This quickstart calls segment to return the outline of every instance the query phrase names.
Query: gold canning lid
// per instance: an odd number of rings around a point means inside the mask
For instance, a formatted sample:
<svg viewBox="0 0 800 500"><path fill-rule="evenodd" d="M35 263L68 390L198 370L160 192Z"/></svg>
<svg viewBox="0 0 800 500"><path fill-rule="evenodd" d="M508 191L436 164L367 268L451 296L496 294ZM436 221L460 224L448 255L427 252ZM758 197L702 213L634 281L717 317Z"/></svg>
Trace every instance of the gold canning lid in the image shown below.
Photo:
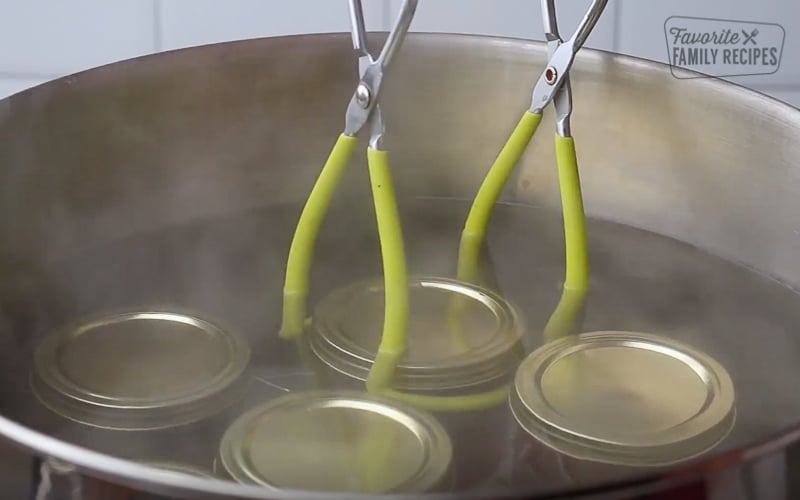
<svg viewBox="0 0 800 500"><path fill-rule="evenodd" d="M412 278L409 283L409 313L407 349L396 370L393 387L399 390L419 391L461 389L505 377L509 379L524 355L521 340L523 327L517 310L494 291L451 279L435 278ZM335 290L321 301L315 309L311 323L310 345L316 356L334 370L360 380L365 380L374 361L382 333L384 308L384 296L382 279L351 284ZM455 331L449 322L452 318L450 309L455 300L461 301L460 327Z"/></svg>
<svg viewBox="0 0 800 500"><path fill-rule="evenodd" d="M452 448L448 434L437 420L427 413L395 402L361 393L346 391L342 392L312 391L286 395L248 411L233 423L222 438L219 457L223 468L235 481L273 488L356 493L416 493L434 490L445 482L449 474Z"/></svg>
<svg viewBox="0 0 800 500"><path fill-rule="evenodd" d="M735 401L733 384L726 370L709 356L677 341L649 334L619 331L589 333L568 337L546 344L535 351L519 366L509 400L511 409L520 426L537 439L565 455L592 461L635 466L662 466L690 459L711 449L727 436L735 421Z"/></svg>
<svg viewBox="0 0 800 500"><path fill-rule="evenodd" d="M218 413L241 397L248 379L245 375L250 355L249 346L238 336L193 315L157 310L142 310L100 316L62 330L45 338L36 351L31 384L36 395L45 406L64 417L87 425L118 430L143 430L164 428L190 423Z"/></svg>

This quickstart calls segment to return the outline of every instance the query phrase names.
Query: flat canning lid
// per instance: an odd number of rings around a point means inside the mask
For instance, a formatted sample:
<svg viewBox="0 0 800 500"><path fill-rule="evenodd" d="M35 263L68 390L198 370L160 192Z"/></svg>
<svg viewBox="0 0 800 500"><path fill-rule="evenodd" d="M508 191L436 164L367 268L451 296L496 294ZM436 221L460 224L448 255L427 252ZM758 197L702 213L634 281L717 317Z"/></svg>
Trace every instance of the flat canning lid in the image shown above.
<svg viewBox="0 0 800 500"><path fill-rule="evenodd" d="M220 461L225 471L238 482L280 489L360 493L414 493L430 491L446 482L452 457L452 447L448 434L437 420L427 413L398 403L362 393L349 391L311 391L283 396L247 412L234 422L224 435L220 447Z"/></svg>
<svg viewBox="0 0 800 500"><path fill-rule="evenodd" d="M412 278L409 283L409 313L407 349L397 368L393 387L398 389L416 391L461 389L511 376L516 366L523 358L521 339L523 328L520 314L511 304L494 291L455 280L435 278ZM360 380L366 380L381 340L384 312L384 289L381 279L351 284L335 290L321 301L316 308L311 321L310 344L315 355L334 370ZM453 314L453 304L458 304L459 314Z"/></svg>
<svg viewBox="0 0 800 500"><path fill-rule="evenodd" d="M520 425L530 434L561 453L577 458L614 464L640 466L660 466L687 460L711 449L727 436L735 421L734 386L726 370L709 356L677 341L645 333L609 331L588 333L564 338L544 345L532 353L519 366L509 400L512 412Z"/></svg>
<svg viewBox="0 0 800 500"><path fill-rule="evenodd" d="M45 338L36 351L32 379L34 392L43 404L63 417L91 426L123 430L142 430L164 428L190 423L217 413L241 396L247 380L245 375L250 355L249 346L236 335L195 316L167 311L133 311L100 316L60 331Z"/></svg>

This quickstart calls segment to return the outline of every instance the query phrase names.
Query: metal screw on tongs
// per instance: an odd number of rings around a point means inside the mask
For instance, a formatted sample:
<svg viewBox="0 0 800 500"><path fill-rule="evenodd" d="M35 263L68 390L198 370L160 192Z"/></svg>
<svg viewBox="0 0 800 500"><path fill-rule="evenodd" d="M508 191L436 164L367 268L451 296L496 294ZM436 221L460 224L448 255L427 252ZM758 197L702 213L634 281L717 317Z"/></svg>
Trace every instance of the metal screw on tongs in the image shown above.
<svg viewBox="0 0 800 500"><path fill-rule="evenodd" d="M367 109L369 106L371 98L371 94L368 87L362 83L357 86L355 94L356 101L359 106L363 109Z"/></svg>
<svg viewBox="0 0 800 500"><path fill-rule="evenodd" d="M550 85L556 84L558 74L557 70L552 66L546 68L544 75L545 75L545 81Z"/></svg>

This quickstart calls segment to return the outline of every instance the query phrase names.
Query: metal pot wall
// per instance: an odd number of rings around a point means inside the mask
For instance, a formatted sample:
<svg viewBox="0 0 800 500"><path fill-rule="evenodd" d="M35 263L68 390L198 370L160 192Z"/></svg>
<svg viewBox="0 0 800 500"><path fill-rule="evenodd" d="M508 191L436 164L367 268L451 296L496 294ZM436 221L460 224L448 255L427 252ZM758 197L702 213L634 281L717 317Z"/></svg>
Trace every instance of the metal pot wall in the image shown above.
<svg viewBox="0 0 800 500"><path fill-rule="evenodd" d="M263 39L193 48L121 62L59 79L0 101L0 360L0 432L3 443L2 491L37 500L87 498L332 498L336 495L273 490L216 479L171 474L58 438L59 424L38 425L30 416L36 404L29 383L35 349L44 336L83 315L145 303L174 304L221 318L250 342L254 366L272 368L287 365L291 350L277 338L284 259L298 211L344 122L344 109L355 83L356 67L347 33ZM584 49L572 69L575 106L573 123L590 226L614 223L669 237L794 288L800 287L800 175L800 111L760 94L711 78L677 79L666 65ZM492 160L529 102L532 83L545 58L545 46L529 41L450 35L411 34L384 85L387 138L401 205L408 201L409 262L419 273L440 272L449 265L466 205L457 205L445 238L432 200L470 200ZM646 470L549 487L528 483L474 493L476 497L706 498L710 499L797 498L800 486L792 483L793 446L800 436L800 407L792 372L764 387L758 374L778 369L780 356L800 362L800 319L790 313L800 302L793 293L765 295L752 291L728 299L764 315L729 331L728 348L719 352L742 391L739 425L747 426L747 435L694 460L656 471ZM350 234L323 230L313 275L315 301L335 284L380 275L364 157L356 154L329 219L351 223ZM531 240L557 263L563 249L557 218L537 226L513 225L501 213L489 242L497 283L526 310L530 344L535 347L544 317L557 298L558 266L535 267L536 257L511 252L514 241ZM504 202L556 211L560 204L548 114L504 195ZM695 291L663 305L662 317L678 316L681 329L690 324L688 310L720 299ZM607 254L624 250L625 238L598 235L593 270L611 273ZM759 340L756 330L775 317L786 335ZM758 389L782 396L767 404L746 395ZM261 209L288 206L265 220L253 215ZM221 221L213 232L197 229L207 221ZM700 344L711 347L719 338L698 336ZM674 269L649 269L668 276ZM711 313L704 325L722 319ZM752 408L761 404L764 418Z"/></svg>

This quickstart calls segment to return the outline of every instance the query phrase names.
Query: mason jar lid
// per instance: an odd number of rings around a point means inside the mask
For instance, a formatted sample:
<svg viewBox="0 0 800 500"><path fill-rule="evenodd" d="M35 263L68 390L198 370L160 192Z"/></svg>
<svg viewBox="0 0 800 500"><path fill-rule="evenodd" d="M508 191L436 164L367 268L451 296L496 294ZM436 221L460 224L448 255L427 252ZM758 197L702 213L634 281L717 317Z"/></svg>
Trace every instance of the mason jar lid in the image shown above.
<svg viewBox="0 0 800 500"><path fill-rule="evenodd" d="M340 392L313 391L301 393L291 393L248 411L233 423L223 436L220 448L220 461L224 470L236 481L247 484L257 484L271 488L354 493L417 493L434 490L446 481L452 456L452 447L448 434L437 420L425 412L364 393L345 391Z"/></svg>
<svg viewBox="0 0 800 500"><path fill-rule="evenodd" d="M726 370L709 356L677 341L649 334L630 332L608 331L588 333L560 339L542 346L527 357L519 367L509 399L512 412L521 427L536 438L565 455L598 462L637 466L660 466L687 460L711 449L729 434L735 419L734 386Z"/></svg>
<svg viewBox="0 0 800 500"><path fill-rule="evenodd" d="M396 370L394 388L415 391L458 389L488 382L504 376L509 377L523 356L521 337L523 329L520 316L515 308L494 291L451 279L434 277L430 278L412 278L409 283L409 311L407 349ZM311 322L310 345L316 356L333 369L356 379L366 380L381 340L384 312L384 291L382 279L347 285L335 290L321 301L315 309Z"/></svg>
<svg viewBox="0 0 800 500"><path fill-rule="evenodd" d="M105 428L125 430L139 430L165 428L197 421L222 410L241 396L247 380L245 376L250 354L248 345L236 335L195 316L167 311L132 311L93 318L46 337L36 350L32 380L34 392L43 404L63 417L85 424Z"/></svg>

